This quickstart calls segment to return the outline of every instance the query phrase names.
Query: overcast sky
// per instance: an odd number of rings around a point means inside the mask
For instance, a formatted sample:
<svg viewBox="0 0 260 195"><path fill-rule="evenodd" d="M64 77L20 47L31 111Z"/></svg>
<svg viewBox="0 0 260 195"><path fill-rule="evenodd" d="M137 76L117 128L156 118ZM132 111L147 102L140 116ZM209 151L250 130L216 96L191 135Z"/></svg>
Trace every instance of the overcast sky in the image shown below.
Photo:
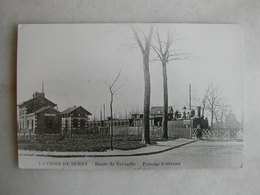
<svg viewBox="0 0 260 195"><path fill-rule="evenodd" d="M121 75L117 84L124 86L115 94L114 107L116 112L124 113L135 108L142 109L144 88L142 62L142 55L134 39L130 26L126 24L75 24L71 25L65 24L53 25L24 25L19 27L18 54L18 78L17 82L18 92L18 103L30 99L36 90L41 91L41 84L44 80L46 97L57 104L60 112L74 105L85 107L90 112L98 117L104 103L108 111L109 93L105 81L112 82L121 69ZM202 97L208 85L213 82L220 90L222 95L232 107L232 111L236 114L238 119L241 120L243 111L243 34L240 27L236 25L182 24L155 24L163 38L169 28L177 39L173 44L173 48L189 54L189 59L184 60L172 61L168 64L168 80L169 102L175 109L179 109L188 104L188 85L192 84L192 96ZM150 68L152 89L151 94L151 106L161 106L163 101L162 84L162 71L160 62L151 61ZM143 32L147 33L150 24L138 25ZM155 53L151 52L151 60L157 57Z"/></svg>

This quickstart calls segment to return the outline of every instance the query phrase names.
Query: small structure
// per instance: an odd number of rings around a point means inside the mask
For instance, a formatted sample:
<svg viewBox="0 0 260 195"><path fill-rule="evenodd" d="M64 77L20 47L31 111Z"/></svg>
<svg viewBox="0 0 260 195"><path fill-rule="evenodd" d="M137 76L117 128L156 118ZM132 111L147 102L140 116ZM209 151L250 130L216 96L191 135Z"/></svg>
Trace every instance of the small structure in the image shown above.
<svg viewBox="0 0 260 195"><path fill-rule="evenodd" d="M71 107L65 110L61 113L62 121L62 134L67 135L71 135L72 133L76 133L78 132L86 129L89 118L88 116L91 115L93 115L81 106L73 106L75 107Z"/></svg>
<svg viewBox="0 0 260 195"><path fill-rule="evenodd" d="M137 113L133 113L131 117L133 118L129 119L130 126L142 126L143 124L143 114Z"/></svg>
<svg viewBox="0 0 260 195"><path fill-rule="evenodd" d="M150 114L150 118L153 118L154 122L154 126L162 126L163 114L163 108L165 107L161 106L153 106L155 107L151 107ZM174 114L172 106L169 106L168 109L168 120L173 120L173 112Z"/></svg>
<svg viewBox="0 0 260 195"><path fill-rule="evenodd" d="M39 133L37 134L52 133L58 133L60 130L59 125L60 127L60 121L59 114L60 112L56 109L55 108L57 105L51 101L46 98L45 99L45 95L44 91L40 92L36 91L33 95L33 98L18 105L18 115L19 113L18 119L19 117L18 124L18 132L21 132L27 134L34 134Z"/></svg>

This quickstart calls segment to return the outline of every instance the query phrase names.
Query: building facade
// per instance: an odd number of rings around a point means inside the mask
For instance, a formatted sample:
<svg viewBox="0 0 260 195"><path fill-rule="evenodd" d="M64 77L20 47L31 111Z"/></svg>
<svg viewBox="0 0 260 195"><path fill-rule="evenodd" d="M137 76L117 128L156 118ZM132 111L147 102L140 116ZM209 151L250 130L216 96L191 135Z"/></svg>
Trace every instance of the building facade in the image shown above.
<svg viewBox="0 0 260 195"><path fill-rule="evenodd" d="M43 92L37 92L37 91L33 94L33 98L18 105L18 132L28 134L54 133L56 133L60 131L59 124L60 126L60 118L59 116L60 112L55 108L57 105L46 98L45 97L45 93Z"/></svg>
<svg viewBox="0 0 260 195"><path fill-rule="evenodd" d="M88 125L89 115L93 115L81 106L78 107L76 106L73 107L71 107L65 110L61 113L62 121L62 134L67 135L71 135L71 133L76 133L80 131L84 131Z"/></svg>
<svg viewBox="0 0 260 195"><path fill-rule="evenodd" d="M153 120L154 127L155 126L160 126L158 127L162 126L163 115L163 111L164 107L162 106L153 106L155 107L151 107L150 114L150 118L154 119ZM173 110L172 106L169 106L168 109L168 120L173 120Z"/></svg>

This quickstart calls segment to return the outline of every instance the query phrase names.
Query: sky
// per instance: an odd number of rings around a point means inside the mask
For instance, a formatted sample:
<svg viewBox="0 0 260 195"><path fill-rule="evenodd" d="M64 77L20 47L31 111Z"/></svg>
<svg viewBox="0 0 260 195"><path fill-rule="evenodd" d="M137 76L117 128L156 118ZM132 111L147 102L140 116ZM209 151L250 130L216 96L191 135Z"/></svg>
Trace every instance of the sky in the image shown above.
<svg viewBox="0 0 260 195"><path fill-rule="evenodd" d="M114 112L124 114L133 110L142 110L144 89L142 55L134 37L129 24L35 24L31 25L20 25L18 33L17 85L17 104L32 98L32 94L36 91L41 91L41 85L44 80L45 97L58 104L58 110L62 111L71 106L82 106L98 118L104 103L108 113L110 96L106 82L112 83L119 72L121 73L115 87L123 86L114 94ZM190 83L192 87L192 98L202 98L207 87L211 82L220 89L221 94L232 107L232 111L241 122L243 114L243 33L240 26L236 25L221 24L154 24L154 29L159 31L163 40L170 29L176 39L171 48L188 54L188 59L171 61L167 65L169 105L180 110L184 105L188 105L189 98L188 89ZM151 106L163 106L162 74L162 68L159 61L154 61L156 53L151 49L150 60L151 92ZM140 30L147 34L151 24L133 24ZM154 44L156 39L155 35L153 39Z"/></svg>

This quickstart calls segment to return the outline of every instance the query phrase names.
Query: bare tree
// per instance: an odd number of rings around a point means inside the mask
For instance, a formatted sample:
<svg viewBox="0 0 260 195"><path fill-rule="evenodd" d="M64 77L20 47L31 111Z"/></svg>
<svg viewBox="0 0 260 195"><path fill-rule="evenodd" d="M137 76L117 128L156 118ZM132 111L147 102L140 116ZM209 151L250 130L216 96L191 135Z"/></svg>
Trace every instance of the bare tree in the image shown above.
<svg viewBox="0 0 260 195"><path fill-rule="evenodd" d="M171 47L174 41L175 40L173 35L170 30L168 32L166 38L166 40L161 40L161 38L158 29L156 34L157 36L157 45L153 44L152 46L158 57L154 60L158 60L161 61L163 78L163 119L162 126L163 134L162 138L168 140L168 92L167 73L167 64L170 62L168 61L185 59L188 56L180 56L185 53L176 52L176 50L171 49Z"/></svg>
<svg viewBox="0 0 260 195"><path fill-rule="evenodd" d="M138 107L133 106L127 113L127 115L130 119L131 118L133 114L141 114L142 113L140 108Z"/></svg>
<svg viewBox="0 0 260 195"><path fill-rule="evenodd" d="M110 94L110 135L111 141L110 139L111 145L111 150L113 150L113 105L114 97L115 93L124 85L120 85L119 87L115 88L115 85L119 78L121 74L121 72L119 72L116 77L114 81L111 83L113 84L111 84L106 81L105 82L109 90Z"/></svg>
<svg viewBox="0 0 260 195"><path fill-rule="evenodd" d="M222 129L225 128L227 121L226 123L227 119L227 118L229 114L231 111L231 105L227 104L225 99L223 98L222 97L219 101L219 103L216 109L216 115L215 113L216 121L218 121L218 125L219 125L218 127Z"/></svg>
<svg viewBox="0 0 260 195"><path fill-rule="evenodd" d="M207 101L209 94L210 85L209 85L205 92L205 94L203 98L201 104L202 102L202 117L204 117L206 107L207 103Z"/></svg>
<svg viewBox="0 0 260 195"><path fill-rule="evenodd" d="M147 35L143 32L135 27L136 26L131 26L134 36L141 51L143 58L143 63L144 83L144 109L143 114L144 114L143 118L144 124L143 138L142 142L146 144L150 144L150 131L149 133L150 127L149 121L150 113L150 106L151 86L150 77L149 64L149 60L151 43L153 32L153 26L151 26L148 35ZM141 33L144 39L144 43L143 44L140 38L140 33Z"/></svg>
<svg viewBox="0 0 260 195"><path fill-rule="evenodd" d="M213 83L211 83L206 91L205 101L206 101L205 107L210 111L211 117L211 129L213 129L214 119L214 115L215 117L217 124L219 124L218 118L216 114L220 103L221 98L220 95L219 88L213 85Z"/></svg>

